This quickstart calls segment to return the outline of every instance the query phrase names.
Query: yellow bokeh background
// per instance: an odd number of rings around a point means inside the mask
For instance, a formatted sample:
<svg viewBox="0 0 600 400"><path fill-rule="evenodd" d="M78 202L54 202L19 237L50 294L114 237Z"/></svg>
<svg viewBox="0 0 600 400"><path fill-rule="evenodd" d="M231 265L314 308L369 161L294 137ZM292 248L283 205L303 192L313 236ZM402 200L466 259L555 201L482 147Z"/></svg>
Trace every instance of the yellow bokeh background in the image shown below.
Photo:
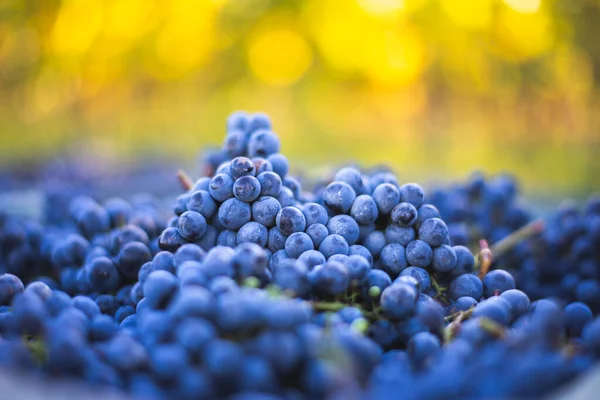
<svg viewBox="0 0 600 400"><path fill-rule="evenodd" d="M583 195L600 189L600 2L596 0L317 0L295 1L253 0L0 0L0 161L2 168L45 161L69 151L90 151L97 162L128 163L160 158L188 163L201 147L222 142L226 115L237 109L269 112L289 158L303 168L354 160L365 165L388 163L398 170L401 180L443 180L464 176L475 169L493 173L506 170L518 174L527 193L542 191Z"/></svg>

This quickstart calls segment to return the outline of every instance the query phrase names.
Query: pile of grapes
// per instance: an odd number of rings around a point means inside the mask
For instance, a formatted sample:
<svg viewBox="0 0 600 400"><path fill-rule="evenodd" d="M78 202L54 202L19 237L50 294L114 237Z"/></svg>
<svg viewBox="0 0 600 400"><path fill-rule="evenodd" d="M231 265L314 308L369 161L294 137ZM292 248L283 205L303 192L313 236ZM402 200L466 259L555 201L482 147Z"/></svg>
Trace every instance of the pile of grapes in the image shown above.
<svg viewBox="0 0 600 400"><path fill-rule="evenodd" d="M349 166L306 186L288 174L289 165L267 115L235 113L227 120L227 136L221 148L206 155L203 176L195 182L182 172L179 177L185 191L177 199L173 213L151 196L97 200L83 196L47 202L45 223L0 213L0 368L74 379L114 389L145 399L390 399L530 398L548 394L592 368L600 353L600 261L600 198L591 197L582 211L568 202L542 221L534 219L520 201L515 180L506 174L489 179L477 174L464 183L426 193L417 183L399 183L393 173L381 168L367 172Z"/></svg>

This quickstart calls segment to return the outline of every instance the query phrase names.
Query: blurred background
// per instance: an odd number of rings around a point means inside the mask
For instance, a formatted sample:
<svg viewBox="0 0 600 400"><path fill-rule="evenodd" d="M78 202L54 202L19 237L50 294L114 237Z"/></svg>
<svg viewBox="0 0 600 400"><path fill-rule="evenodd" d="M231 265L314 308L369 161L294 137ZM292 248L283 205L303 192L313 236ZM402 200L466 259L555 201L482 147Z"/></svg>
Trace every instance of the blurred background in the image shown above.
<svg viewBox="0 0 600 400"><path fill-rule="evenodd" d="M402 181L440 181L465 178L472 170L513 172L520 178L525 192L581 197L600 189L600 0L317 0L295 1L243 0L0 0L0 170L15 172L42 167L59 156L83 161L82 165L112 171L139 163L156 162L190 167L202 147L222 143L227 115L237 109L270 113L282 142L282 150L298 169L355 160L363 165L392 164ZM173 179L172 169L163 167L164 179Z"/></svg>

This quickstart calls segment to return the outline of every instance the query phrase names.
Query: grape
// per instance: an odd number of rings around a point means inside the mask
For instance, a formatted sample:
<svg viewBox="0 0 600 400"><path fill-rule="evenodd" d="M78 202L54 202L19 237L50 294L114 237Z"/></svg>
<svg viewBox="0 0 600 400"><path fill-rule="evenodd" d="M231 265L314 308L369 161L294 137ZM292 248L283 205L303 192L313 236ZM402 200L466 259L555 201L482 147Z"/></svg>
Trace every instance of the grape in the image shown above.
<svg viewBox="0 0 600 400"><path fill-rule="evenodd" d="M267 243L268 235L268 231L266 227L258 222L250 221L243 225L239 230L237 234L237 244L250 243L254 243L259 245L263 248Z"/></svg>
<svg viewBox="0 0 600 400"><path fill-rule="evenodd" d="M500 297L506 300L509 304L513 320L525 314L529 311L531 303L529 298L526 294L519 290L515 289L510 289L501 293Z"/></svg>
<svg viewBox="0 0 600 400"><path fill-rule="evenodd" d="M412 266L404 269L400 272L400 276L411 276L415 278L418 282L418 286L421 292L426 293L429 291L431 285L431 281L430 277L428 273L425 269L417 267L412 267Z"/></svg>
<svg viewBox="0 0 600 400"><path fill-rule="evenodd" d="M261 187L258 179L252 176L242 176L234 182L233 190L235 198L248 204L258 198L261 193Z"/></svg>
<svg viewBox="0 0 600 400"><path fill-rule="evenodd" d="M422 267L426 267L430 265L432 261L433 257L433 252L430 246L425 242L421 240L415 240L410 242L406 248L406 259L409 264L415 266Z"/></svg>
<svg viewBox="0 0 600 400"><path fill-rule="evenodd" d="M306 228L306 232L311 239L315 248L318 248L326 237L329 235L329 231L325 225L318 223L314 223Z"/></svg>
<svg viewBox="0 0 600 400"><path fill-rule="evenodd" d="M390 217L392 221L402 227L411 227L416 222L417 218L417 209L411 204L407 202L401 202L395 206L391 211Z"/></svg>
<svg viewBox="0 0 600 400"><path fill-rule="evenodd" d="M487 297L498 295L508 290L513 289L516 287L514 279L509 273L503 270L495 270L490 272L483 278L483 294Z"/></svg>
<svg viewBox="0 0 600 400"><path fill-rule="evenodd" d="M356 193L351 186L344 182L333 182L326 187L323 196L324 204L336 212L345 213L349 211L356 197Z"/></svg>
<svg viewBox="0 0 600 400"><path fill-rule="evenodd" d="M304 264L309 271L313 269L316 265L325 264L326 260L323 254L316 250L311 249L304 252L298 257L298 261Z"/></svg>
<svg viewBox="0 0 600 400"><path fill-rule="evenodd" d="M282 179L275 172L265 171L258 174L257 179L259 183L260 189L260 196L268 196L275 197L279 195L281 191L282 187Z"/></svg>
<svg viewBox="0 0 600 400"><path fill-rule="evenodd" d="M593 314L590 308L584 303L578 302L574 302L567 305L564 310L565 314L565 326L566 332L569 337L579 337L587 323L591 321L593 317Z"/></svg>
<svg viewBox="0 0 600 400"><path fill-rule="evenodd" d="M277 213L276 220L276 224L282 234L288 236L295 232L303 232L306 227L306 221L304 216L300 210L294 207L289 206L285 206Z"/></svg>
<svg viewBox="0 0 600 400"><path fill-rule="evenodd" d="M267 242L267 246L270 251L275 253L280 250L284 249L287 236L280 231L278 227L272 227L269 231Z"/></svg>
<svg viewBox="0 0 600 400"><path fill-rule="evenodd" d="M206 232L207 226L206 219L199 213L195 211L187 211L179 216L177 229L180 235L187 240L194 241L202 237Z"/></svg>
<svg viewBox="0 0 600 400"><path fill-rule="evenodd" d="M327 258L328 258L335 254L340 254L347 255L349 251L349 246L345 238L339 235L335 234L331 234L324 238L319 246L318 250Z"/></svg>
<svg viewBox="0 0 600 400"><path fill-rule="evenodd" d="M248 153L250 157L258 157L267 158L272 164L273 162L267 157L279 152L280 144L278 137L274 133L267 130L257 130L251 136L248 143Z"/></svg>
<svg viewBox="0 0 600 400"><path fill-rule="evenodd" d="M354 219L347 215L336 215L329 219L327 223L327 228L330 235L338 235L343 237L349 245L354 245L358 239L359 235L359 229L358 225Z"/></svg>
<svg viewBox="0 0 600 400"><path fill-rule="evenodd" d="M393 243L385 246L381 251L380 257L382 266L385 271L389 273L391 277L396 277L400 272L402 270L408 266L408 263L406 257L405 248L398 244Z"/></svg>
<svg viewBox="0 0 600 400"><path fill-rule="evenodd" d="M223 202L228 199L232 198L234 196L233 192L234 180L229 174L221 173L212 178L209 187L209 191L211 196L215 201L219 202Z"/></svg>
<svg viewBox="0 0 600 400"><path fill-rule="evenodd" d="M235 157L229 164L229 175L235 180L243 176L255 175L256 170L253 161L248 158L244 157Z"/></svg>
<svg viewBox="0 0 600 400"><path fill-rule="evenodd" d="M289 164L287 158L281 154L277 153L278 154L273 154L267 157L267 159L271 164L273 168L273 172L280 176L281 179L285 178L288 172L289 168Z"/></svg>
<svg viewBox="0 0 600 400"><path fill-rule="evenodd" d="M328 218L327 212L322 206L316 203L306 203L302 208L302 213L304 214L307 226L312 226L310 225L317 224L326 225L328 221L329 217Z"/></svg>
<svg viewBox="0 0 600 400"><path fill-rule="evenodd" d="M375 187L372 196L378 208L379 213L382 215L389 215L394 207L400 202L400 193L398 189L395 185L388 183L383 183Z"/></svg>
<svg viewBox="0 0 600 400"><path fill-rule="evenodd" d="M600 356L600 329L595 315L600 309L598 252L600 217L598 197L591 197L582 212L573 202L566 202L546 217L546 230L530 223L533 213L520 202L516 181L506 174L490 178L477 174L465 181L426 193L418 184L400 182L386 167L365 171L349 166L314 179L293 177L267 115L238 112L229 117L223 147L205 153L200 178L194 183L181 175L187 191L175 195L172 209L150 195L111 197L101 203L74 190L48 190L43 223L0 212L0 367L74 379L121 390L145 398L193 399L228 398L389 398L398 397L426 399L474 397L542 398L591 368ZM473 254L481 239L487 239L493 259L491 266Z"/></svg>
<svg viewBox="0 0 600 400"><path fill-rule="evenodd" d="M391 224L386 227L384 234L385 236L385 240L388 244L392 243L396 243L401 245L404 247L408 246L408 244L416 239L416 235L414 229L411 227L402 227L395 224Z"/></svg>
<svg viewBox="0 0 600 400"><path fill-rule="evenodd" d="M454 249L447 245L440 245L442 246L433 249L433 257L431 265L432 269L438 272L449 272L453 270L456 266L458 259L457 255Z"/></svg>
<svg viewBox="0 0 600 400"><path fill-rule="evenodd" d="M381 306L383 311L389 318L396 319L401 319L411 315L414 311L417 303L418 295L414 287L403 283L398 282L390 285L383 290L381 296Z"/></svg>
<svg viewBox="0 0 600 400"><path fill-rule="evenodd" d="M421 225L419 229L418 235L421 240L425 242L433 248L438 247L448 242L448 230L446 225L441 219L437 218L431 218L424 221Z"/></svg>
<svg viewBox="0 0 600 400"><path fill-rule="evenodd" d="M379 257L383 249L387 244L385 236L383 232L379 231L373 231L367 235L363 241L363 245L370 251L374 258ZM396 243L391 241L390 243Z"/></svg>
<svg viewBox="0 0 600 400"><path fill-rule="evenodd" d="M478 303L473 310L473 317L485 317L503 325L508 325L510 318L510 304L504 299L498 296L495 296Z"/></svg>
<svg viewBox="0 0 600 400"><path fill-rule="evenodd" d="M25 289L23 284L20 279L16 276L11 274L2 274L0 277L0 305L9 305L17 294L24 292Z"/></svg>
<svg viewBox="0 0 600 400"><path fill-rule="evenodd" d="M449 293L451 298L456 301L460 298L464 296L470 297L478 301L482 297L483 291L483 285L481 281L477 276L470 274L463 274L454 279L451 284L449 289Z"/></svg>
<svg viewBox="0 0 600 400"><path fill-rule="evenodd" d="M217 209L217 205L207 190L199 190L192 193L188 200L187 207L187 211L194 211L199 213L207 219L212 218L215 213Z"/></svg>
<svg viewBox="0 0 600 400"><path fill-rule="evenodd" d="M251 206L234 198L226 200L219 208L218 213L218 218L223 227L234 230L241 228L244 224L250 221L251 215Z"/></svg>
<svg viewBox="0 0 600 400"><path fill-rule="evenodd" d="M167 305L170 300L172 299L176 292L178 287L178 280L174 275L166 271L159 270L151 273L147 279L143 286L143 292L150 306L154 308L161 308Z"/></svg>
<svg viewBox="0 0 600 400"><path fill-rule="evenodd" d="M295 232L288 237L285 242L285 250L287 254L290 258L299 258L301 254L309 250L313 250L314 249L312 240L309 235L303 232Z"/></svg>
<svg viewBox="0 0 600 400"><path fill-rule="evenodd" d="M376 203L371 196L367 195L359 195L354 201L352 205L350 210L350 214L354 219L357 223L365 225L375 222L378 216L379 211Z"/></svg>
<svg viewBox="0 0 600 400"><path fill-rule="evenodd" d="M409 339L407 352L413 364L420 367L430 359L436 356L440 350L441 346L439 339L429 332L419 332Z"/></svg>

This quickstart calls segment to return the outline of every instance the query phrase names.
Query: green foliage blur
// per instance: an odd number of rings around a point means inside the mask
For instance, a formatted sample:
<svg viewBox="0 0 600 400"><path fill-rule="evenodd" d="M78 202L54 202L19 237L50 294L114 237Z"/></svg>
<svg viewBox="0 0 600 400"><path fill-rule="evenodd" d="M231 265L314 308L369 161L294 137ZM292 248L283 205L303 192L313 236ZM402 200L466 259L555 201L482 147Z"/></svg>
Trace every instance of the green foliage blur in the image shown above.
<svg viewBox="0 0 600 400"><path fill-rule="evenodd" d="M600 1L593 0L143 0L0 0L0 161L4 168L41 162L72 151L100 163L122 164L151 159L192 160L201 147L222 142L226 115L237 109L269 112L283 144L283 152L296 164L307 168L353 160L365 165L388 163L396 169L402 181L462 178L475 168L489 173L508 171L518 174L528 192L542 191L587 194L600 189Z"/></svg>

